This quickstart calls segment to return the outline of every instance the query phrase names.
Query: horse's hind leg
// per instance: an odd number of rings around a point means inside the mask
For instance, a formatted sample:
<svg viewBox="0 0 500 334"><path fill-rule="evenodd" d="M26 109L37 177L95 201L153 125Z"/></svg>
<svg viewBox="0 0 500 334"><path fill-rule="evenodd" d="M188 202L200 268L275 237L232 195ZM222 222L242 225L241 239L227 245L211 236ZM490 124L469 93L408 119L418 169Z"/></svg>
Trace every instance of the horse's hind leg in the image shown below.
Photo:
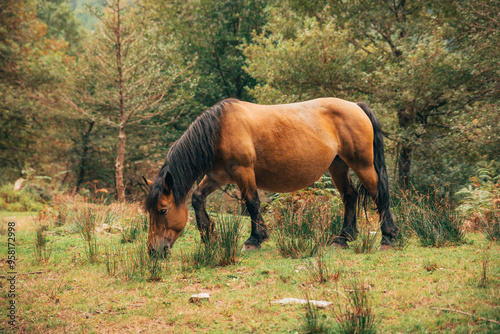
<svg viewBox="0 0 500 334"><path fill-rule="evenodd" d="M198 228L200 232L201 236L203 242L207 242L213 233L213 223L210 219L205 207L206 203L206 197L217 189L222 185L207 176L205 176L196 189L193 193L192 198L192 203L195 213Z"/></svg>
<svg viewBox="0 0 500 334"><path fill-rule="evenodd" d="M384 200L381 195L379 198L379 178L373 165L364 167L356 165L351 165L351 167L358 176L361 182L372 198L376 205L380 217L382 234L381 249L385 249L387 247L394 247L393 239L398 235L399 229L394 222L394 217L390 209L390 204L388 194ZM388 191L388 183L387 188L385 191Z"/></svg>
<svg viewBox="0 0 500 334"><path fill-rule="evenodd" d="M349 167L344 161L337 156L329 168L329 172L334 183L342 198L345 209L344 220L342 229L340 235L334 239L333 244L343 248L347 247L347 241L351 241L356 239L358 232L356 225L356 207L358 194L349 174Z"/></svg>
<svg viewBox="0 0 500 334"><path fill-rule="evenodd" d="M252 168L248 167L239 166L233 168L233 176L241 192L241 194L251 218L251 235L245 243L242 251L247 251L259 249L262 242L268 239L268 232L261 213L261 204L258 193L255 178L255 174Z"/></svg>

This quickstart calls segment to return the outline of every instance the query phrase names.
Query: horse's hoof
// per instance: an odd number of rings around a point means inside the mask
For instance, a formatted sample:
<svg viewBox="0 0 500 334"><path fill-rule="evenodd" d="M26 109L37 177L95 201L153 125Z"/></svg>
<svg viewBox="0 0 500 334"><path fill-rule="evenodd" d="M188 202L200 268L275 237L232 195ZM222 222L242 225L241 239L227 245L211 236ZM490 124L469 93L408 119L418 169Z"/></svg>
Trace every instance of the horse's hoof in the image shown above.
<svg viewBox="0 0 500 334"><path fill-rule="evenodd" d="M343 244L335 242L334 242L330 245L334 248L346 249L348 247L347 244Z"/></svg>
<svg viewBox="0 0 500 334"><path fill-rule="evenodd" d="M389 245L385 244L381 244L379 250L382 251L393 250L395 249L394 246Z"/></svg>
<svg viewBox="0 0 500 334"><path fill-rule="evenodd" d="M261 248L260 245L258 246L251 244L244 244L243 249L242 247L242 252L244 252L258 250Z"/></svg>

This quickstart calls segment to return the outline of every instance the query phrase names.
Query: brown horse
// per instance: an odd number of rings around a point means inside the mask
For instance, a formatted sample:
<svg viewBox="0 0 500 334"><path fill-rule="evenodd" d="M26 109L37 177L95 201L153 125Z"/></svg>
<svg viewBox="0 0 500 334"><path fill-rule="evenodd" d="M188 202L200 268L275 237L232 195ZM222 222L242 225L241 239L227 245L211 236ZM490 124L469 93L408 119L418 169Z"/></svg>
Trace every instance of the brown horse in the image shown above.
<svg viewBox="0 0 500 334"><path fill-rule="evenodd" d="M349 169L353 170L359 178L364 189L375 201L381 222L382 238L382 247L391 247L399 229L394 223L389 203L389 188L384 155L382 131L378 120L366 104L350 102L334 98L322 98L304 102L280 105L259 105L232 99L222 101L207 110L193 122L185 133L173 144L157 178L152 182L145 179L150 188L146 200L146 208L150 216L148 247L150 252L168 252L184 228L188 217L186 203L188 193L198 178L205 175L191 197L199 230L204 242L213 232L213 224L205 209L205 201L207 196L223 185L234 182L239 188L251 218L251 235L245 243L244 250L258 249L263 241L268 238L268 232L260 211L259 188L273 192L292 192L311 185L328 169L334 183L341 195L345 206L345 216L341 233L334 241L335 245L344 247L357 236L356 219L357 190L350 178Z"/></svg>

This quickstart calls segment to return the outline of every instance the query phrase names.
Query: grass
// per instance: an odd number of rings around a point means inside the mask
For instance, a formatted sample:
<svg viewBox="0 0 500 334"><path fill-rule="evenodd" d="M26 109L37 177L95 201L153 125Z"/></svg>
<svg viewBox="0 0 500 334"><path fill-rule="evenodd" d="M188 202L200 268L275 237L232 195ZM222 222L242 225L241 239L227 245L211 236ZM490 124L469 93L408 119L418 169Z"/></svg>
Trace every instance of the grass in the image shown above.
<svg viewBox="0 0 500 334"><path fill-rule="evenodd" d="M349 247L352 247L355 253L369 253L375 251L378 246L377 242L376 244L378 233L376 232L372 232L367 228L361 228L356 240L350 243Z"/></svg>
<svg viewBox="0 0 500 334"><path fill-rule="evenodd" d="M6 223L16 221L16 231L24 231L29 230L34 231L36 227L34 216L35 217L37 212L20 212L0 211L0 234L4 232Z"/></svg>
<svg viewBox="0 0 500 334"><path fill-rule="evenodd" d="M500 242L500 210L490 211L490 220L488 220L483 217L480 222L480 227L483 233L486 237L488 240L493 241Z"/></svg>
<svg viewBox="0 0 500 334"><path fill-rule="evenodd" d="M103 255L107 274L111 277L117 277L125 281L133 280L140 281L158 281L162 280L163 276L168 270L169 257L163 258L157 256L149 257L146 244L147 236L144 234L137 238L137 243L133 244L126 248L124 248L114 245L108 245L105 250Z"/></svg>
<svg viewBox="0 0 500 334"><path fill-rule="evenodd" d="M370 310L377 320L376 328L377 332L499 332L500 326L478 318L500 320L500 244L490 241L481 233L467 233L467 243L438 248L424 247L418 242L411 242L404 250L383 252L357 253L351 248L346 249L328 248L317 258L283 258L278 249L277 240L274 236L258 251L239 254L237 262L222 267L202 266L185 270L184 256L193 252L202 243L193 220L178 241L168 262L161 262L161 269L153 262L127 276L120 257L139 251L145 244L139 236L135 241L122 244L120 232L110 233L104 231L96 234L96 242L101 245L96 264L90 264L85 253L86 242L76 233L67 233L54 238L50 262L36 262L35 231L23 230L16 232L17 272L16 297L19 333L61 333L115 332L190 333L197 332L280 333L304 331L304 307L295 305L280 306L269 302L283 298L301 298L309 291L313 299L331 301L336 305L345 305L352 292L351 280L356 279L368 292ZM188 302L190 296L203 292L210 293L210 302L197 305ZM318 319L338 323L334 315L334 309L317 310ZM478 317L471 317L451 312L437 312L430 307L454 309L473 314ZM249 217L237 217L243 221L242 241L249 235ZM7 285L2 283L0 303L8 305ZM0 319L0 332L10 332L5 317ZM44 231L51 238L62 226ZM0 268L1 272L7 272L7 263L1 261ZM8 237L0 234L0 244L5 245ZM486 277L488 283L480 287L480 277ZM317 268L317 274L311 274L311 266ZM107 251L116 255L106 258ZM427 264L431 266L430 272L423 267ZM273 218L268 214L267 222Z"/></svg>
<svg viewBox="0 0 500 334"><path fill-rule="evenodd" d="M133 242L139 238L142 232L147 231L147 225L144 224L144 215L140 215L137 219L127 219L125 226L121 230L121 238L120 243L126 243Z"/></svg>
<svg viewBox="0 0 500 334"><path fill-rule="evenodd" d="M432 194L428 195L421 194L415 191L402 192L399 196L399 202L395 210L397 215L398 225L402 227L401 238L395 240L399 249L406 247L404 239L407 239L409 229L419 240L421 245L425 247L429 246L438 247L454 245L458 245L464 242L464 233L462 229L463 225L462 217L451 207L450 203Z"/></svg>
<svg viewBox="0 0 500 334"><path fill-rule="evenodd" d="M489 280L489 276L490 256L489 250L486 246L483 251L483 255L481 263L481 267L479 283L479 287L485 288L488 286Z"/></svg>
<svg viewBox="0 0 500 334"><path fill-rule="evenodd" d="M355 276L350 276L344 285L345 294L341 294L344 299L339 298L335 306L325 313L321 314L318 308L310 303L309 295L306 292L306 300L308 301L305 305L305 311L303 317L303 324L302 328L305 333L342 333L349 334L353 333L366 334L371 334L377 332L378 323L377 316L373 313L368 292L372 286L361 281Z"/></svg>
<svg viewBox="0 0 500 334"><path fill-rule="evenodd" d="M38 221L36 225L35 236L35 253L37 261L42 262L48 262L50 258L52 251L52 246L54 240L50 241L47 235L48 226Z"/></svg>
<svg viewBox="0 0 500 334"><path fill-rule="evenodd" d="M99 245L97 241L97 228L110 225L115 220L116 214L113 207L99 206L85 202L81 202L80 205L76 206L67 213L67 223L72 225L75 232L80 235L80 236L86 245L85 252L90 263L95 263L99 261Z"/></svg>
<svg viewBox="0 0 500 334"><path fill-rule="evenodd" d="M318 308L309 302L309 297L310 296L306 295L307 302L304 307L305 311L303 317L303 324L302 328L305 333L329 333L330 329L324 320L319 314Z"/></svg>
<svg viewBox="0 0 500 334"><path fill-rule="evenodd" d="M310 274L312 282L321 284L329 282L334 282L339 280L342 274L343 270L339 269L335 270L327 263L322 255L313 260L309 260L306 267Z"/></svg>
<svg viewBox="0 0 500 334"><path fill-rule="evenodd" d="M215 235L212 239L205 243L200 243L195 247L194 252L188 254L184 254L182 259L184 271L189 271L193 269L199 269L203 267L222 267L238 263L241 252L242 243L241 236L241 230L243 223L243 218L238 215L230 215L224 214L218 216L215 231Z"/></svg>
<svg viewBox="0 0 500 334"><path fill-rule="evenodd" d="M278 250L283 257L298 258L311 257L324 252L325 248L332 243L335 236L340 234L342 223L342 217L340 212L332 212L332 208L329 200L322 197L308 196L295 200L292 195L291 198L281 202L274 203L272 210L274 215L273 224L273 233L277 243Z"/></svg>

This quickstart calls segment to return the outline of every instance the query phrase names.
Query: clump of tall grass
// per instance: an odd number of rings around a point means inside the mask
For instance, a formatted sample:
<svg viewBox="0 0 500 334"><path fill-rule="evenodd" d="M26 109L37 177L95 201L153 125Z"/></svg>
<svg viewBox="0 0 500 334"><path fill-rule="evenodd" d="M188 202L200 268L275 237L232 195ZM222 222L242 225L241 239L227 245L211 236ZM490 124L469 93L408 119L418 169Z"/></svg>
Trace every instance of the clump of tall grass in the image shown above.
<svg viewBox="0 0 500 334"><path fill-rule="evenodd" d="M109 246L110 247L105 247L104 254L104 261L106 268L107 274L110 276L115 277L120 271L121 265L120 267L121 261L121 250L115 247Z"/></svg>
<svg viewBox="0 0 500 334"><path fill-rule="evenodd" d="M360 254L368 253L372 252L376 250L375 244L378 234L377 232L371 232L369 228L361 228L355 241L351 242L349 246L353 249L355 253Z"/></svg>
<svg viewBox="0 0 500 334"><path fill-rule="evenodd" d="M7 222L5 221L1 221L0 219L0 235L3 236L7 235L8 233L8 229Z"/></svg>
<svg viewBox="0 0 500 334"><path fill-rule="evenodd" d="M48 225L43 224L39 221L37 221L35 232L35 253L37 261L40 262L47 263L49 260L52 253L52 247L53 241L54 240L50 241L47 234Z"/></svg>
<svg viewBox="0 0 500 334"><path fill-rule="evenodd" d="M412 243L412 239L411 238L413 234L408 224L401 219L397 218L395 222L399 229L399 233L398 234L393 240L395 246L395 250L402 251L406 250L411 244Z"/></svg>
<svg viewBox="0 0 500 334"><path fill-rule="evenodd" d="M363 283L352 277L345 287L346 294L341 294L345 300L338 302L336 307L333 307L331 317L325 315L321 316L317 307L309 302L305 304L302 328L306 333L344 333L348 334L355 333L376 333L379 322L373 312L370 303L368 292ZM307 294L305 299L309 300ZM335 319L335 324L331 319Z"/></svg>
<svg viewBox="0 0 500 334"><path fill-rule="evenodd" d="M123 243L129 243L134 241L138 239L138 238L144 231L144 223L142 217L138 216L134 219L126 219L125 221L125 225L121 230L121 237L120 242Z"/></svg>
<svg viewBox="0 0 500 334"><path fill-rule="evenodd" d="M408 209L406 201L408 200L408 196L403 192L398 193L396 190L393 194L391 199L392 205L392 211L394 215L394 223L398 226L399 230L398 234L393 240L395 245L395 249L401 251L407 249L412 242L412 238L414 234L407 218L408 214Z"/></svg>
<svg viewBox="0 0 500 334"><path fill-rule="evenodd" d="M140 214L139 217L142 223L142 227L144 232L148 232L149 228L149 221L148 216L144 214Z"/></svg>
<svg viewBox="0 0 500 334"><path fill-rule="evenodd" d="M243 216L235 215L222 214L215 223L215 232L214 236L204 243L198 243L193 254L184 255L182 261L184 270L188 270L193 268L225 266L232 264L237 263L241 254L241 246L240 238L243 225Z"/></svg>
<svg viewBox="0 0 500 334"><path fill-rule="evenodd" d="M156 254L149 256L147 249L146 242L144 241L133 245L130 249L122 253L121 262L123 277L128 280L139 279L145 279L149 281L157 281L161 279L161 274L167 267L169 257L160 257Z"/></svg>
<svg viewBox="0 0 500 334"><path fill-rule="evenodd" d="M403 223L398 225L405 227L405 223L413 234L417 236L422 246L426 246L440 247L450 245L455 245L463 243L465 236L462 227L462 219L451 206L448 200L441 199L434 195L424 195L414 191L401 191L399 200L400 202L397 211L399 221L403 220Z"/></svg>
<svg viewBox="0 0 500 334"><path fill-rule="evenodd" d="M491 241L500 242L500 210L488 213L489 219L481 219L480 225L481 231L487 239Z"/></svg>
<svg viewBox="0 0 500 334"><path fill-rule="evenodd" d="M162 275L168 270L169 256L161 257L156 254L149 255L145 236L140 236L139 242L135 243L129 247L110 246L105 249L104 254L104 258L107 274L113 277L121 277L126 280L139 280L158 281L162 279Z"/></svg>
<svg viewBox="0 0 500 334"><path fill-rule="evenodd" d="M334 238L340 233L342 225L342 217L340 212L332 213L331 202L324 196L320 196L310 195L302 197L293 195L283 200L275 201L272 205L272 209L274 216L273 236L275 237L278 250L283 257L297 258L306 257L312 257L324 251L326 247L332 243Z"/></svg>
<svg viewBox="0 0 500 334"><path fill-rule="evenodd" d="M436 263L433 259L429 259L425 258L423 261L423 267L427 272L431 272L431 273L437 270L438 269L438 265Z"/></svg>
<svg viewBox="0 0 500 334"><path fill-rule="evenodd" d="M378 322L375 315L373 313L370 303L367 290L362 282L355 278L354 278L346 285L347 297L347 302L344 307L339 306L339 311L334 315L338 325L338 333L376 333Z"/></svg>
<svg viewBox="0 0 500 334"><path fill-rule="evenodd" d="M309 297L306 293L306 300L308 301L304 306L304 310L305 312L302 317L303 321L302 328L305 333L332 333L332 328L331 330L330 325L325 319L325 317L320 316L319 313L318 307L313 304L309 302Z"/></svg>
<svg viewBox="0 0 500 334"><path fill-rule="evenodd" d="M483 251L483 253L481 263L481 269L479 283L479 287L484 288L488 287L489 277L489 268L490 260L489 247L485 247Z"/></svg>
<svg viewBox="0 0 500 334"><path fill-rule="evenodd" d="M80 235L85 244L85 252L90 263L94 263L98 262L98 257L99 249L97 241L97 233L96 228L104 225L105 224L110 225L115 219L116 216L115 211L106 206L99 206L84 202L79 206L74 206L73 210L72 210L67 213L67 218L73 225L73 230Z"/></svg>
<svg viewBox="0 0 500 334"><path fill-rule="evenodd" d="M327 263L322 255L316 257L315 261L311 260L307 261L307 269L311 277L313 282L321 284L329 282L335 282L339 280L342 273L342 270L335 270Z"/></svg>

